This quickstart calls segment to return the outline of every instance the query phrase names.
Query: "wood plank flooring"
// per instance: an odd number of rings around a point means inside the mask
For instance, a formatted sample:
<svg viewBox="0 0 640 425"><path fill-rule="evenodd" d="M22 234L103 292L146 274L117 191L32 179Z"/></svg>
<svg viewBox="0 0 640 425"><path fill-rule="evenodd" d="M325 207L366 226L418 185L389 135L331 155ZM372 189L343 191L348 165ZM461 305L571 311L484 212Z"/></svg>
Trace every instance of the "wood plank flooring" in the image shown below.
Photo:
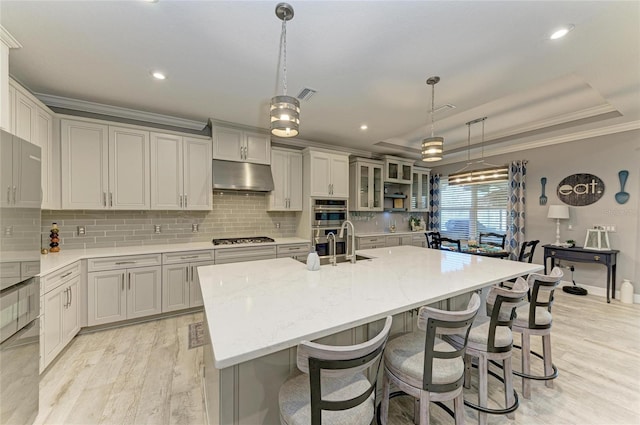
<svg viewBox="0 0 640 425"><path fill-rule="evenodd" d="M78 336L41 378L40 412L35 424L200 424L204 423L200 375L202 348L188 349L188 325L202 320L202 313L196 313ZM522 399L514 421L502 416L489 415L488 424L558 425L563 424L596 425L640 425L640 305L627 305L615 300L608 306L604 298L595 296L579 297L556 291L552 345L554 361L561 373L553 388L546 388L543 382L533 382L531 400ZM391 401L389 424L394 425L412 425L412 404L409 397L398 397ZM500 407L503 402L502 385L491 377L489 383L490 407ZM436 406L431 405L431 424L453 424L453 419ZM466 398L476 403L477 373L474 369L472 389L466 392ZM477 414L467 407L465 413L467 424L477 423ZM540 338L533 338L532 349L542 353ZM521 393L521 380L516 376L514 386ZM513 367L519 369L520 360L516 351ZM541 366L534 360L534 370L541 371Z"/></svg>

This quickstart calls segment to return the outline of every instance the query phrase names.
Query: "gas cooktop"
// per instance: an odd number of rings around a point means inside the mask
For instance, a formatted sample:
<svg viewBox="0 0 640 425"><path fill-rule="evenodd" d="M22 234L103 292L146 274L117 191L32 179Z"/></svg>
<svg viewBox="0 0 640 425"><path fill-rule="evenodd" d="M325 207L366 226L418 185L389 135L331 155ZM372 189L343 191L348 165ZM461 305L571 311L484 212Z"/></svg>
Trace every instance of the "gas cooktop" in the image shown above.
<svg viewBox="0 0 640 425"><path fill-rule="evenodd" d="M235 238L217 239L213 239L212 242L215 245L228 245L241 244L256 243L260 243L275 242L274 239L267 237L243 237L241 238Z"/></svg>

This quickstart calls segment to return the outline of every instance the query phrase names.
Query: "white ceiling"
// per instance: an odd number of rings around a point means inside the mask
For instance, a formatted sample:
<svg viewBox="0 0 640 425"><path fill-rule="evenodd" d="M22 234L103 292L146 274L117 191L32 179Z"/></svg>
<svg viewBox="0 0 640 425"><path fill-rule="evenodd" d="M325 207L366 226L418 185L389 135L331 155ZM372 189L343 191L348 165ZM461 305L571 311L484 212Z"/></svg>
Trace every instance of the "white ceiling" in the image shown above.
<svg viewBox="0 0 640 425"><path fill-rule="evenodd" d="M445 136L445 160L435 165L467 160L467 122L486 115L485 156L640 128L640 2L636 1L363 1L291 1L296 16L288 24L288 95L297 95L304 86L317 90L317 94L302 104L300 139L365 151L418 157L419 141L430 133L428 114L431 102L431 87L426 85L426 78L437 75L442 79L435 87L436 107L449 103L457 107L436 113L436 135ZM24 46L10 52L10 74L34 92L129 108L205 122L208 118L267 129L269 100L276 92L276 76L281 24L274 12L277 1L99 1L0 1L1 24ZM570 23L576 28L563 39L552 41L547 38L555 28ZM169 76L164 82L154 80L148 75L151 69L163 70ZM480 126L472 126L472 144L480 145ZM365 122L370 128L365 132L358 127Z"/></svg>

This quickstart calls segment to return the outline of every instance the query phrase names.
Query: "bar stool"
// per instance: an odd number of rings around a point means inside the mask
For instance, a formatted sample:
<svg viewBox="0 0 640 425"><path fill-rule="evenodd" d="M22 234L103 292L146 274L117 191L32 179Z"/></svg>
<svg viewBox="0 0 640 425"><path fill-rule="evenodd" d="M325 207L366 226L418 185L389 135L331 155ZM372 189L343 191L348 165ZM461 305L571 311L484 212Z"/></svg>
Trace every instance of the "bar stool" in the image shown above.
<svg viewBox="0 0 640 425"><path fill-rule="evenodd" d="M529 290L529 302L515 309L517 316L513 324L513 332L521 333L522 341L522 372L513 371L516 375L522 377L522 391L525 398L529 399L531 395L530 380L544 380L547 388L553 388L553 381L558 375L557 368L552 364L551 343L551 334L552 320L551 309L554 299L554 291L559 284L563 276L562 270L555 266L549 275L537 274L530 274L527 279ZM545 376L535 376L530 374L530 364L531 354L543 360ZM543 356L530 350L530 335L542 336Z"/></svg>
<svg viewBox="0 0 640 425"><path fill-rule="evenodd" d="M504 249L505 248L506 234L503 234L491 232L485 233L479 233L479 237L478 242L480 245L485 244L497 247ZM484 242L483 240L484 237Z"/></svg>
<svg viewBox="0 0 640 425"><path fill-rule="evenodd" d="M478 387L478 405L465 401L466 405L478 411L478 424L483 425L487 424L487 414L505 414L511 419L515 418L514 412L518 406L517 396L513 389L512 362L512 351L513 339L511 328L517 307L526 297L528 289L527 282L519 276L511 289L495 286L491 288L486 301L487 316L476 318L469 333L465 354L465 388L470 388L470 381L471 361L474 357L478 359L479 382ZM488 386L489 362L501 361L504 374L505 409L491 409L487 407L488 401ZM464 335L444 335L444 340L459 349L464 343Z"/></svg>
<svg viewBox="0 0 640 425"><path fill-rule="evenodd" d="M440 247L440 238L441 236L439 232L435 231L429 231L431 232L426 232L425 234L427 241L427 246L428 248L439 249Z"/></svg>
<svg viewBox="0 0 640 425"><path fill-rule="evenodd" d="M429 425L429 407L431 401L437 402L454 400L455 416L456 425L464 424L464 402L462 393L464 377L464 346L457 350L436 335L455 334L459 333L465 335L465 345L468 332L480 306L480 296L474 292L465 311L448 311L427 307L420 307L417 325L419 330L391 340L387 346L384 357L384 370L380 421L382 425L387 425L390 393L390 384L394 384L403 392L420 401L414 414L419 413L419 421L414 417L414 422L423 425Z"/></svg>
<svg viewBox="0 0 640 425"><path fill-rule="evenodd" d="M303 341L298 345L297 358L297 367L304 373L288 378L280 388L279 397L281 425L318 425L325 424L368 425L373 421L375 410L375 392L378 374L384 348L391 328L392 319L389 315L381 332L365 343L348 346L330 346L307 341ZM367 377L366 372L371 369L374 373L371 382Z"/></svg>

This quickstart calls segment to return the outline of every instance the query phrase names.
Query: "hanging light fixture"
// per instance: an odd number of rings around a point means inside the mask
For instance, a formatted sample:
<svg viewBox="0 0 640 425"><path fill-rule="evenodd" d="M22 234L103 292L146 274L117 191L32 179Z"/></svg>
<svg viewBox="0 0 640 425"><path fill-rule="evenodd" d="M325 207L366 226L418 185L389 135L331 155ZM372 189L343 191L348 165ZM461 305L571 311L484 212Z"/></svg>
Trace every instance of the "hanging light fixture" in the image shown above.
<svg viewBox="0 0 640 425"><path fill-rule="evenodd" d="M270 114L270 122L271 134L278 137L294 137L298 135L299 131L299 123L300 105L299 100L294 97L287 96L287 67L286 44L286 22L294 18L294 11L292 6L286 3L279 3L276 7L275 11L276 15L282 22L282 27L280 41L280 50L279 54L283 64L282 71L282 75L283 95L276 95L271 99Z"/></svg>
<svg viewBox="0 0 640 425"><path fill-rule="evenodd" d="M422 161L431 162L442 160L443 152L444 137L434 137L434 125L435 85L440 81L440 77L435 76L427 79L426 83L432 87L431 118L431 137L423 139L421 147Z"/></svg>
<svg viewBox="0 0 640 425"><path fill-rule="evenodd" d="M488 117L484 117L465 123L468 127L468 152L466 165L460 170L448 176L448 184L452 186L499 182L508 180L509 170L507 166L501 166L487 163L484 159L484 137L485 121ZM470 159L470 153L471 125L482 121L481 159L476 163L492 167L472 171L467 169L474 164Z"/></svg>

